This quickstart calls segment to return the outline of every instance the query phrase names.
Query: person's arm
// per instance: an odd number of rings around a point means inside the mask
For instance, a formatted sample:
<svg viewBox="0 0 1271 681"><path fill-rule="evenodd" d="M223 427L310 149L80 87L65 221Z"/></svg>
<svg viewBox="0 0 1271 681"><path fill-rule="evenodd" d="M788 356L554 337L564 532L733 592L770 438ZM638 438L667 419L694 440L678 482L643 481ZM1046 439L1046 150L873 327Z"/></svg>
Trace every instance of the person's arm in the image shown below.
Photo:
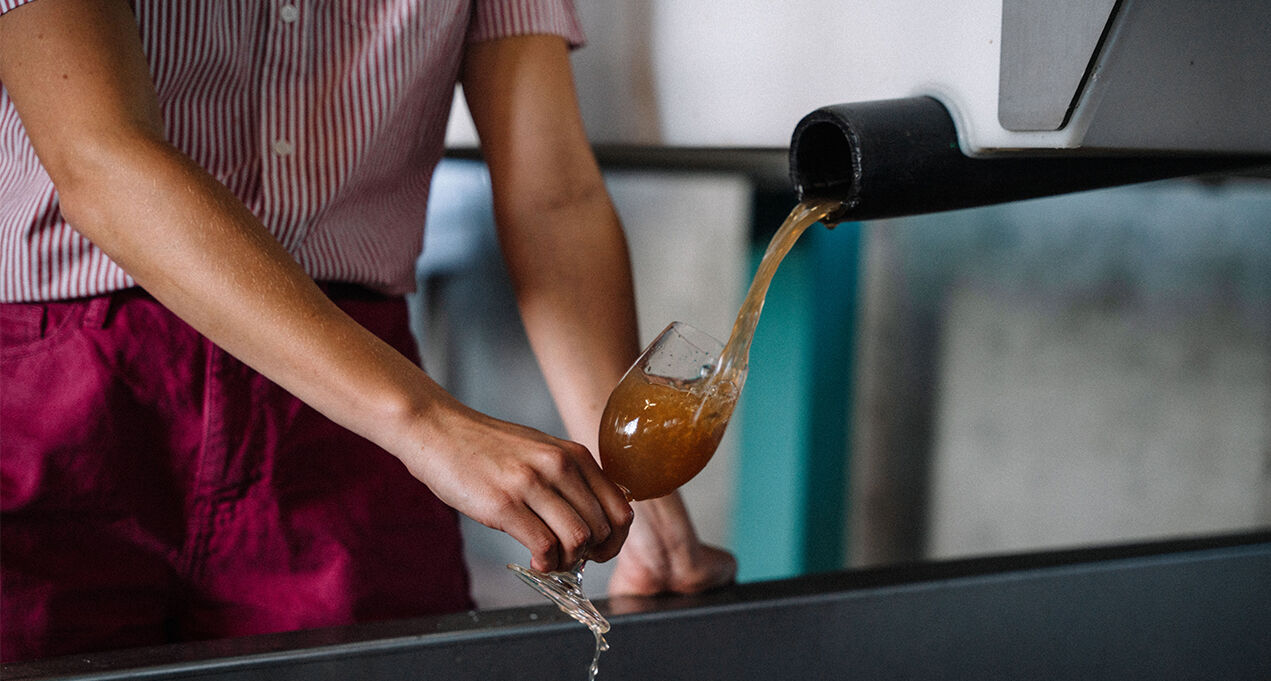
<svg viewBox="0 0 1271 681"><path fill-rule="evenodd" d="M547 35L529 35L477 43L469 47L463 71L463 88L491 176L499 236L527 333L570 436L596 452L600 419L608 395L639 352L630 264L624 234L586 137L577 104L565 40ZM645 593L700 590L732 581L735 565L730 555L699 543L678 495L637 504L636 521L609 588L614 593Z"/></svg>
<svg viewBox="0 0 1271 681"><path fill-rule="evenodd" d="M632 511L617 488L605 479L585 447L479 414L454 400L416 366L341 312L233 194L167 142L134 17L123 0L40 0L0 15L0 80L11 96L39 158L58 189L63 216L162 303L210 339L321 412L393 453L445 502L486 525L505 531L530 548L535 568L552 569L566 566L584 555L613 556L624 540Z"/></svg>

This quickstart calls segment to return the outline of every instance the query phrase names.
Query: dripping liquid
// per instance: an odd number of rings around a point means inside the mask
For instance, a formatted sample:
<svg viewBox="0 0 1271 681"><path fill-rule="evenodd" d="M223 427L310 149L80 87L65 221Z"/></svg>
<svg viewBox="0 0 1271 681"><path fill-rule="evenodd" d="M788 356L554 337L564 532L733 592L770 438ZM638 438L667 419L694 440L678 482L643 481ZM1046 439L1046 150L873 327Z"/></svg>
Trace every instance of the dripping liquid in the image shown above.
<svg viewBox="0 0 1271 681"><path fill-rule="evenodd" d="M511 570L527 584L555 603L560 610L589 628L593 633L595 640L595 651L589 670L588 681L594 681L598 673L600 653L608 650L609 646L604 636L610 629L610 624L598 611L582 589L581 581L584 563L580 561L569 571L544 572L514 564L506 565Z"/></svg>

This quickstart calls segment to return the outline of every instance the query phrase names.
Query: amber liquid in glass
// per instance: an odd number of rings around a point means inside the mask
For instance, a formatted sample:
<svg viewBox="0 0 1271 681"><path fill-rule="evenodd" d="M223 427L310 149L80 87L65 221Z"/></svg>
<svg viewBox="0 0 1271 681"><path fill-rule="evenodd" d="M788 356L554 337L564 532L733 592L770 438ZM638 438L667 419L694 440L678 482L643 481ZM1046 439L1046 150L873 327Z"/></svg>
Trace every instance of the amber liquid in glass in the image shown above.
<svg viewBox="0 0 1271 681"><path fill-rule="evenodd" d="M615 390L607 405L602 422L600 444L602 466L607 476L625 489L632 500L645 500L669 494L693 477L704 467L719 444L736 402L736 391L731 383L709 386L709 377L701 379L700 385L663 383L640 372L630 372Z"/></svg>

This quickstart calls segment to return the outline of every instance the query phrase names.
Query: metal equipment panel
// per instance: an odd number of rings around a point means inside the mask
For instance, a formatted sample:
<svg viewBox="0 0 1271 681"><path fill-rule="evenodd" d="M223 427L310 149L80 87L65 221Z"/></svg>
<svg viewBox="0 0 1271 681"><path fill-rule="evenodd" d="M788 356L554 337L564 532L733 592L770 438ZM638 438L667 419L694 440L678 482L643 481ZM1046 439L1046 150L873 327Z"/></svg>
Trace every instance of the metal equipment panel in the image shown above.
<svg viewBox="0 0 1271 681"><path fill-rule="evenodd" d="M1013 556L831 574L735 587L699 597L610 601L612 650L601 657L601 678L614 679L948 679L1151 680L1211 678L1233 681L1269 678L1271 669L1271 534L1263 534L1192 541ZM509 610L83 656L3 667L6 679L201 679L207 681L358 679L367 681L409 679L583 679L593 650L590 632L546 607Z"/></svg>

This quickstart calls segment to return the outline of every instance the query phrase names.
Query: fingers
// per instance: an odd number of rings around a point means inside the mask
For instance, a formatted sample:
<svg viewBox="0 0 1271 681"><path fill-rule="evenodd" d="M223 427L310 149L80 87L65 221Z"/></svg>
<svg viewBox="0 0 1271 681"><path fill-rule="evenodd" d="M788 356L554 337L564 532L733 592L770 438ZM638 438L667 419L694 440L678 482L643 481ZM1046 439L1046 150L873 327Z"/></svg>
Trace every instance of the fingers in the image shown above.
<svg viewBox="0 0 1271 681"><path fill-rule="evenodd" d="M559 488L583 488L579 475L573 478L537 479L534 484L525 488L526 507L537 516L551 534L549 546L528 546L533 557L532 566L537 569L566 569L574 563L589 557L590 549L595 541L602 541L610 535L609 525L594 496L577 491L570 494ZM539 567L533 563L541 562L545 567Z"/></svg>
<svg viewBox="0 0 1271 681"><path fill-rule="evenodd" d="M582 559L602 561L614 557L625 539L634 514L619 489L608 480L585 446L545 435L535 430L486 417L459 405L454 411L455 417L444 421L424 439L429 448L407 459L407 466L445 502L480 523L508 533L531 552L531 567L546 571L566 569Z"/></svg>
<svg viewBox="0 0 1271 681"><path fill-rule="evenodd" d="M505 532L528 549L531 554L530 566L534 569L546 572L559 569L561 563L559 545L556 535L539 517L535 512L522 505L519 509L509 507L501 514L502 522L498 524L485 523Z"/></svg>
<svg viewBox="0 0 1271 681"><path fill-rule="evenodd" d="M728 585L735 581L737 566L735 558L727 551L708 545L701 545L700 549L679 559L672 559L669 563L655 562L644 562L647 557L634 554L624 554L612 575L608 587L609 596L649 596L666 593L694 594Z"/></svg>
<svg viewBox="0 0 1271 681"><path fill-rule="evenodd" d="M558 558L556 569L566 569L579 560L606 561L616 555L627 535L633 512L619 489L604 476L585 447L573 442L558 441L555 447L541 454L525 485L527 507L532 510L555 537L555 549L541 552L544 562L549 564L552 553Z"/></svg>
<svg viewBox="0 0 1271 681"><path fill-rule="evenodd" d="M531 552L531 567L545 571L567 569L580 560L606 561L616 555L627 535L634 513L618 488L606 479L583 445L552 438L548 441L522 442L520 451L510 453L497 482L499 504L490 511L491 523L480 517L473 518L506 532L526 547Z"/></svg>
<svg viewBox="0 0 1271 681"><path fill-rule="evenodd" d="M634 510L621 489L607 478L598 466L594 465L584 468L584 473L587 477L589 483L605 513L611 528L608 538L602 540L593 548L591 559L600 562L605 562L616 556L627 538L634 516Z"/></svg>
<svg viewBox="0 0 1271 681"><path fill-rule="evenodd" d="M569 563L571 558L578 559L584 558L599 562L607 561L616 555L627 535L634 513L620 489L608 480L585 447L576 443L564 443L569 458L567 469L562 471L555 488L586 525L590 534L585 546L586 555L574 556L567 551L563 561Z"/></svg>
<svg viewBox="0 0 1271 681"><path fill-rule="evenodd" d="M735 557L724 550L711 546L703 545L699 560L698 569L686 573L683 578L671 585L672 590L679 593L695 593L720 587L733 583L736 577L737 565Z"/></svg>

